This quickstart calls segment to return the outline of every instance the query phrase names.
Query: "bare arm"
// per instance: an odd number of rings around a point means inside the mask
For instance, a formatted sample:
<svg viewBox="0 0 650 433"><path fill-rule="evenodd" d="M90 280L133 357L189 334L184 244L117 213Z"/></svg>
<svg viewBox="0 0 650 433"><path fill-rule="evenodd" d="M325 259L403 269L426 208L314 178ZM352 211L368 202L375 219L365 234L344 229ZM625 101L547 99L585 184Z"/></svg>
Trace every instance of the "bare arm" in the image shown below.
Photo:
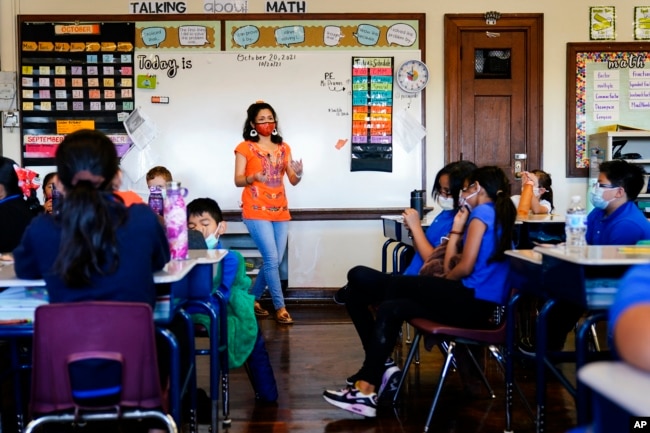
<svg viewBox="0 0 650 433"><path fill-rule="evenodd" d="M247 162L246 157L238 152L236 152L235 169L234 182L237 187L245 187L252 184L256 181L265 182L267 178L263 172L258 172L248 176L245 175L246 168Z"/></svg>
<svg viewBox="0 0 650 433"><path fill-rule="evenodd" d="M532 210L534 214L548 214L552 211L547 206L540 203L540 199L541 195L545 192L545 188L539 188L539 196L533 195L531 202L531 210Z"/></svg>
<svg viewBox="0 0 650 433"><path fill-rule="evenodd" d="M650 371L650 304L645 303L632 306L622 313L616 323L614 330L614 341L617 350L622 359L634 366L646 371Z"/></svg>
<svg viewBox="0 0 650 433"><path fill-rule="evenodd" d="M402 216L404 219L404 223L410 231L414 247L418 254L425 260L433 253L434 249L433 245L430 244L423 229L419 214L415 209L409 208L404 210Z"/></svg>
<svg viewBox="0 0 650 433"><path fill-rule="evenodd" d="M482 241L487 227L481 220L475 218L469 224L467 228L467 234L463 247L460 262L451 270L449 270L449 262L453 256L452 252L455 250L454 254L458 253L456 246L458 239L456 234L450 233L450 237L447 251L445 257L445 272L447 272L446 278L454 280L458 280L471 274L474 268ZM458 231L455 218L452 232ZM469 213L466 209L461 209L458 213L463 212Z"/></svg>

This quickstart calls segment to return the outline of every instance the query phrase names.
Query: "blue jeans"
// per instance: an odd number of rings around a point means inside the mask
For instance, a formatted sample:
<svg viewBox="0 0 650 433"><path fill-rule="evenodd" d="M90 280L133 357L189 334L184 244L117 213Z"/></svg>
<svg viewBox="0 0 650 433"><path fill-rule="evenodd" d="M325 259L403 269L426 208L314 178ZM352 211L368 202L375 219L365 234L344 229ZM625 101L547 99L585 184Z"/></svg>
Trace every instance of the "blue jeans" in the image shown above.
<svg viewBox="0 0 650 433"><path fill-rule="evenodd" d="M255 299L259 299L268 285L274 307L277 310L285 306L280 280L279 267L287 245L288 235L288 221L284 221L276 222L264 220L242 219L262 256L263 262L261 271L257 276L252 291Z"/></svg>

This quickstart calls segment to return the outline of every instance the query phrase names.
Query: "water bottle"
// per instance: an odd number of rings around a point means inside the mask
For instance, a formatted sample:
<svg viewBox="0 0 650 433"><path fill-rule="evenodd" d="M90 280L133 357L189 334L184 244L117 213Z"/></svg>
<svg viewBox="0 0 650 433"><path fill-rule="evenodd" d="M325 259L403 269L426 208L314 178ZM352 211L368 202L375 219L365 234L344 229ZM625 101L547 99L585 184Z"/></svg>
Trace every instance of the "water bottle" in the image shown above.
<svg viewBox="0 0 650 433"><path fill-rule="evenodd" d="M157 215L162 216L164 215L164 204L162 192L159 186L155 186L150 188L150 193L148 199L148 203L150 207Z"/></svg>
<svg viewBox="0 0 650 433"><path fill-rule="evenodd" d="M586 210L581 201L581 197L577 195L571 197L571 203L567 211L565 221L566 247L567 253L576 254L581 254L586 244L586 229L587 231L586 221L587 215Z"/></svg>
<svg viewBox="0 0 650 433"><path fill-rule="evenodd" d="M411 192L410 203L410 207L418 211L421 220L423 218L425 197L424 198L425 190L414 190Z"/></svg>
<svg viewBox="0 0 650 433"><path fill-rule="evenodd" d="M61 200L62 196L60 191L56 188L55 184L53 182L52 187L52 192L51 196L52 204L52 212L50 212L54 215L58 215L60 212Z"/></svg>
<svg viewBox="0 0 650 433"><path fill-rule="evenodd" d="M166 195L164 199L164 218L167 236L170 247L171 258L177 260L183 260L188 258L188 233L186 207L184 198L187 194L187 189L180 186L180 182L174 181L167 182Z"/></svg>

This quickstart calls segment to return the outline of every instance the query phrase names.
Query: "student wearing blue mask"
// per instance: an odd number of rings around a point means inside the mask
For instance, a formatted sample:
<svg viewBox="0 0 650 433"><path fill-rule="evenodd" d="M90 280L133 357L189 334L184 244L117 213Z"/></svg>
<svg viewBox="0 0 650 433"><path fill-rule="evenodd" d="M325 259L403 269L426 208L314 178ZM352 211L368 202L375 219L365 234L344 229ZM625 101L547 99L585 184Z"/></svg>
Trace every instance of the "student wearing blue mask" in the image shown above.
<svg viewBox="0 0 650 433"><path fill-rule="evenodd" d="M600 164L597 182L593 185L589 195L594 208L587 217L587 227L586 240L589 245L634 245L640 241L650 239L650 224L636 204L635 201L644 184L644 171L640 166L623 160L611 160ZM547 346L550 351L558 351L563 349L566 340L567 334L575 328L575 324L580 318L584 312L582 308L567 302L558 301L550 311L547 320ZM522 351L527 353L533 350L528 347L521 347Z"/></svg>
<svg viewBox="0 0 650 433"><path fill-rule="evenodd" d="M265 346L254 312L255 296L249 293L251 286L251 279L247 274L243 257L237 251L229 251L219 263L213 283L213 297L218 293L227 301L229 366L234 369L246 362L258 401L273 402L277 400L278 393L274 375ZM210 198L198 198L187 204L188 228L202 234L208 249L223 249L218 239L227 230L227 223L217 202ZM209 318L201 314L192 314L193 321L209 330ZM200 390L198 407L199 417L210 412L200 403L206 401L205 393Z"/></svg>
<svg viewBox="0 0 650 433"><path fill-rule="evenodd" d="M586 240L589 245L628 245L635 244L639 241L650 239L650 223L635 203L636 199L644 184L644 172L641 166L622 160L613 160L600 163L598 180L593 186L590 192L590 200L595 208L588 214Z"/></svg>

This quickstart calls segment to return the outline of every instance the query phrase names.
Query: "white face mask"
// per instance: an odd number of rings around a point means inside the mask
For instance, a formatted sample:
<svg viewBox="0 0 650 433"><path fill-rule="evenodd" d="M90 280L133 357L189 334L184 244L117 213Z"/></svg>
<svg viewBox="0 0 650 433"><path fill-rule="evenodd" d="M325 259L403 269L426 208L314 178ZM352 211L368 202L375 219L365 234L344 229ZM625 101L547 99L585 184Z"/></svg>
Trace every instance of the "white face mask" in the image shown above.
<svg viewBox="0 0 650 433"><path fill-rule="evenodd" d="M438 203L440 206L442 210L453 210L454 208L454 202L453 197L444 197L440 195L439 195L437 199Z"/></svg>
<svg viewBox="0 0 650 433"><path fill-rule="evenodd" d="M471 204L468 203L468 200L472 198L477 195L480 191L481 189L479 184L477 190L473 193L465 197L460 197L459 202L459 206L461 207L466 206L471 213L472 208L473 208Z"/></svg>
<svg viewBox="0 0 650 433"><path fill-rule="evenodd" d="M214 233L210 234L205 240L208 249L216 249L218 245L219 235L220 237L219 231L221 223L222 222L218 223L217 228Z"/></svg>

